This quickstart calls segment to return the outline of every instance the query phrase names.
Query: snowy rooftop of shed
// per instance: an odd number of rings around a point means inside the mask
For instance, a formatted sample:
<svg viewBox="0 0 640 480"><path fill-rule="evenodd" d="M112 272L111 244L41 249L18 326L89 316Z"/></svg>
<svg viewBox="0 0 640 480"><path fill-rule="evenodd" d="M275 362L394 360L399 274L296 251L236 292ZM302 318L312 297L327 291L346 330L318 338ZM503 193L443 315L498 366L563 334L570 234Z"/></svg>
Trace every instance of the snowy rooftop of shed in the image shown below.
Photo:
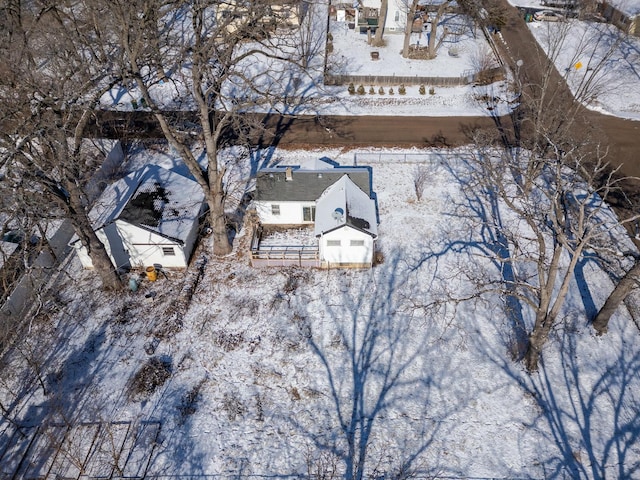
<svg viewBox="0 0 640 480"><path fill-rule="evenodd" d="M204 194L197 182L158 166L149 165L130 174L106 188L91 213L91 218L94 228L98 229L119 219L134 225L154 232L164 237L180 241L186 240L194 221L198 219L204 199Z"/></svg>
<svg viewBox="0 0 640 480"><path fill-rule="evenodd" d="M343 175L338 181L326 189L317 202L315 224L315 232L316 236L326 233L347 225L370 234L375 237L377 236L377 221L375 201L359 188L347 175Z"/></svg>

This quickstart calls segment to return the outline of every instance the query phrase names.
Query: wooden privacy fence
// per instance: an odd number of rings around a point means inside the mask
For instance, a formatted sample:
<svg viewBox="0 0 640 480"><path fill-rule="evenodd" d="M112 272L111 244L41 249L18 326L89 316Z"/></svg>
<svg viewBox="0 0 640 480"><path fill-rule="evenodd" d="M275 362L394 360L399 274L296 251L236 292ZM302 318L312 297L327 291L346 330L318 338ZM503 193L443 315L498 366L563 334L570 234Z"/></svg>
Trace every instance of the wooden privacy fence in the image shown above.
<svg viewBox="0 0 640 480"><path fill-rule="evenodd" d="M465 73L457 77L440 77L420 76L416 75L412 76L358 75L339 75L328 73L325 74L324 83L327 85L346 85L352 83L355 85L371 85L390 86L403 84L406 85L418 85L448 87L467 85L474 83L491 83L505 78L504 68L501 66L477 72L473 72Z"/></svg>

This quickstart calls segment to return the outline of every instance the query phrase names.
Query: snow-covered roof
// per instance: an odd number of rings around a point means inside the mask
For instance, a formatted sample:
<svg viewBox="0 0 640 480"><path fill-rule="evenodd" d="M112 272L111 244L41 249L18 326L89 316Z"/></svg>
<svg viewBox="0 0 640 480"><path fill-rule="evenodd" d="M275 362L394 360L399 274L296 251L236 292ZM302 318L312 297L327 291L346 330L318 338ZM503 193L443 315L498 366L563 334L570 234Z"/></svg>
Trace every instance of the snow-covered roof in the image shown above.
<svg viewBox="0 0 640 480"><path fill-rule="evenodd" d="M293 163L280 163L271 167L263 169L265 171L284 169L289 168L308 171L319 171L333 169L337 164L329 159L325 158L302 158Z"/></svg>
<svg viewBox="0 0 640 480"><path fill-rule="evenodd" d="M194 221L198 219L204 199L204 194L200 186L194 181L164 168L153 165L148 165L141 169L135 171L106 188L89 215L96 230L116 220L121 220L171 239L182 241L186 240Z"/></svg>
<svg viewBox="0 0 640 480"><path fill-rule="evenodd" d="M347 225L377 237L377 220L375 202L352 181L348 175L343 175L338 181L326 189L318 200L316 205L315 232L316 236L326 233Z"/></svg>

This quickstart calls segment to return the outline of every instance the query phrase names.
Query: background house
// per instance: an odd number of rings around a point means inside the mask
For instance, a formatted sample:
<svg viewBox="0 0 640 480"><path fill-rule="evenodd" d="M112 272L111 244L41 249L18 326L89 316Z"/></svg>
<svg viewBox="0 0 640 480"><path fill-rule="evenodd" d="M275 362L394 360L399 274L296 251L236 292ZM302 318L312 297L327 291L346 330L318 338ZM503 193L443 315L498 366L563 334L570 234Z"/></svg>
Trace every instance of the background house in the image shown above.
<svg viewBox="0 0 640 480"><path fill-rule="evenodd" d="M598 11L608 22L613 24L622 30L634 36L640 37L640 1L636 0L627 1L623 0L613 0L609 1L598 1Z"/></svg>
<svg viewBox="0 0 640 480"><path fill-rule="evenodd" d="M316 210L315 235L319 240L320 261L329 266L333 265L346 266L371 266L373 262L377 232L377 218L375 201L363 191L345 174L335 183L326 189L317 201Z"/></svg>
<svg viewBox="0 0 640 480"><path fill-rule="evenodd" d="M203 190L195 181L158 166L147 166L130 174L107 187L89 214L99 239L103 242L115 268L130 268L157 265L167 268L186 268L197 238L200 219L206 209ZM72 243L77 249L80 260L85 268L93 268L92 261L78 239Z"/></svg>
<svg viewBox="0 0 640 480"><path fill-rule="evenodd" d="M381 0L359 0L357 3L356 16L356 22L360 31L364 33L367 29L371 29L372 34L380 26L379 21L381 4ZM406 26L406 20L408 8L406 1L400 0L389 0L388 2L386 19L384 27L386 33L403 33Z"/></svg>

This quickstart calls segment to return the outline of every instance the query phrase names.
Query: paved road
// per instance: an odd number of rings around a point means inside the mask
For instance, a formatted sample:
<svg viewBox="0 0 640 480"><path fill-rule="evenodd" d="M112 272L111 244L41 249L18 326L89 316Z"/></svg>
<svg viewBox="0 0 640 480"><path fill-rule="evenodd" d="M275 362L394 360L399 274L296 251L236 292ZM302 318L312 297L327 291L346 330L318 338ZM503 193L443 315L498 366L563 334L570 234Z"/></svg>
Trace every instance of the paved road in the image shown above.
<svg viewBox="0 0 640 480"><path fill-rule="evenodd" d="M575 126L579 131L588 132L586 125L593 125L602 143L610 148L609 161L617 166L621 164L625 174L640 177L640 121L627 120L602 114L584 109L580 113L585 118ZM525 77L533 81L539 80L540 65L545 59L545 54L539 46L518 10L510 5L506 0L501 0L508 17L507 25L502 29L501 35L505 42L498 42L502 47L502 56L514 70L516 61L520 59L524 62L521 68ZM557 72L553 80L560 85L567 87L561 76Z"/></svg>

